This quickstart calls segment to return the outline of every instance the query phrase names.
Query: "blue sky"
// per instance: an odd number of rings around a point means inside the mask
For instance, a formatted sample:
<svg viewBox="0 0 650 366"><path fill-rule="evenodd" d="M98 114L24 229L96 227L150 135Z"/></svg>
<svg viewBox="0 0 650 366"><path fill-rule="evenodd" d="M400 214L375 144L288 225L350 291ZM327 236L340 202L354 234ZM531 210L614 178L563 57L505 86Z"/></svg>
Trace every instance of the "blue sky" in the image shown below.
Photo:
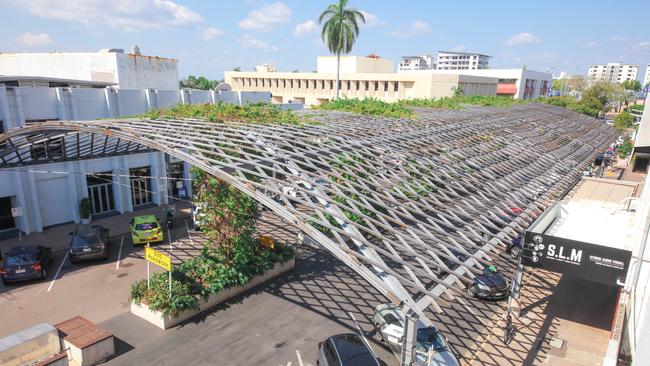
<svg viewBox="0 0 650 366"><path fill-rule="evenodd" d="M224 71L237 66L250 71L256 64L269 63L281 71L313 71L316 67L316 56L328 53L319 38L318 15L332 0L285 0L279 1L239 0L0 0L0 52L95 51L104 48L130 48L137 43L144 54L178 58L181 77L193 74L221 80ZM350 0L350 5L364 11L367 19L352 54L363 55L374 53L398 62L401 55L435 54L437 50L459 50L490 54L492 67L526 67L538 70L567 71L571 74L586 74L588 63L619 62L641 64L639 79L643 77L646 64L650 63L650 28L648 24L650 0L614 2L597 0L585 1L481 1L467 0L463 2L426 0L392 1Z"/></svg>

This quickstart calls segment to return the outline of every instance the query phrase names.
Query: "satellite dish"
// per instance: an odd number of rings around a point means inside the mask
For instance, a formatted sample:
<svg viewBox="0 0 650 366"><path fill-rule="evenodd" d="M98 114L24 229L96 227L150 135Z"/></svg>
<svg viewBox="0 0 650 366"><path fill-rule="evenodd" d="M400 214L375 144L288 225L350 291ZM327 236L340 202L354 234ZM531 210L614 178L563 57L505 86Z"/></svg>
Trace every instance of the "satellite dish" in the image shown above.
<svg viewBox="0 0 650 366"><path fill-rule="evenodd" d="M219 84L218 84L215 90L220 91L231 91L232 89L230 85L230 84L223 82Z"/></svg>

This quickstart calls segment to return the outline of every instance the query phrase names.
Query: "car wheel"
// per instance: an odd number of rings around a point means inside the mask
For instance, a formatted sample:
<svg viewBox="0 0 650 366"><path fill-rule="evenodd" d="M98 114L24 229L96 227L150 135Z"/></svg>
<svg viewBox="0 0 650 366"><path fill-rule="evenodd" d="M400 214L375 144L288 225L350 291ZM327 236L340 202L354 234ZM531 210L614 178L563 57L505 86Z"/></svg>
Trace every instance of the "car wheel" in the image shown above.
<svg viewBox="0 0 650 366"><path fill-rule="evenodd" d="M467 292L470 297L476 297L476 293L475 286L476 285L472 284L467 287Z"/></svg>
<svg viewBox="0 0 650 366"><path fill-rule="evenodd" d="M510 250L510 254L513 259L517 259L520 256L521 252L521 248L518 246L513 246Z"/></svg>

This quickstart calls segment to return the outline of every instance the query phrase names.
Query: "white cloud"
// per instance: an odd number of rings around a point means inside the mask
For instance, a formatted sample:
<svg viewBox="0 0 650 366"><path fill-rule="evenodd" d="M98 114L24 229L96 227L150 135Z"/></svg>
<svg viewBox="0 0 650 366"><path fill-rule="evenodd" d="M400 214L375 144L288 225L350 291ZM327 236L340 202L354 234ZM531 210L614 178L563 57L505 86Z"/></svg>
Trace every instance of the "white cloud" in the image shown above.
<svg viewBox="0 0 650 366"><path fill-rule="evenodd" d="M312 20L307 20L307 21L299 23L295 26L293 33L294 36L299 37L303 37L316 33L318 29L317 23Z"/></svg>
<svg viewBox="0 0 650 366"><path fill-rule="evenodd" d="M34 34L30 32L26 32L19 36L16 40L22 44L30 47L47 45L53 43L48 33L36 33Z"/></svg>
<svg viewBox="0 0 650 366"><path fill-rule="evenodd" d="M202 16L186 7L169 0L114 0L110 1L94 0L6 0L17 7L23 8L32 14L43 18L78 22L87 25L95 25L99 24L127 31L139 31L149 29L159 29L174 26L186 26L200 23L204 20Z"/></svg>
<svg viewBox="0 0 650 366"><path fill-rule="evenodd" d="M286 23L290 20L292 13L291 9L281 2L276 2L251 11L248 15L248 17L238 22L239 27L248 30L262 30L260 31L268 30L274 26L274 25Z"/></svg>
<svg viewBox="0 0 650 366"><path fill-rule="evenodd" d="M465 45L462 45L462 44L451 48L451 51L454 52L461 52L466 49Z"/></svg>
<svg viewBox="0 0 650 366"><path fill-rule="evenodd" d="M650 48L650 41L642 41L637 43L638 47L643 48Z"/></svg>
<svg viewBox="0 0 650 366"><path fill-rule="evenodd" d="M585 49L586 48L593 48L598 46L599 44L595 41L591 41L584 44Z"/></svg>
<svg viewBox="0 0 650 366"><path fill-rule="evenodd" d="M431 26L428 22L420 20L414 20L407 26L403 26L393 30L389 31L389 34L396 37L407 37L421 34L430 33L431 31Z"/></svg>
<svg viewBox="0 0 650 366"><path fill-rule="evenodd" d="M202 39L205 41L209 41L216 37L220 36L224 34L224 32L219 29L211 27L209 27L202 30Z"/></svg>
<svg viewBox="0 0 650 366"><path fill-rule="evenodd" d="M515 34L506 40L506 44L508 45L531 44L535 44L543 42L540 38L531 33L525 32Z"/></svg>
<svg viewBox="0 0 650 366"><path fill-rule="evenodd" d="M251 48L255 48L266 51L274 52L278 52L278 47L255 38L248 34L244 34L238 41L243 47Z"/></svg>
<svg viewBox="0 0 650 366"><path fill-rule="evenodd" d="M378 16L372 13L367 12L367 11L362 10L360 11L363 15L365 20L365 24L361 24L359 25L367 27L380 26L385 26L386 22L382 20L379 19Z"/></svg>

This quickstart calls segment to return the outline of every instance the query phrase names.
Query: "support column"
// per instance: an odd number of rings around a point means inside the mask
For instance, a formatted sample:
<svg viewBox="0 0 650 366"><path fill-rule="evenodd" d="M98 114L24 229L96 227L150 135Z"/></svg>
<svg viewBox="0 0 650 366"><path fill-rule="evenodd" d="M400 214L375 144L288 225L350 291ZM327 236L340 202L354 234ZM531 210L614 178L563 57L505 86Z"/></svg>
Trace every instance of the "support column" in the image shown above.
<svg viewBox="0 0 650 366"><path fill-rule="evenodd" d="M2 126L4 131L7 131L13 127L12 113L9 108L9 104L8 104L6 87L4 85L0 85L0 119L2 120L3 126Z"/></svg>
<svg viewBox="0 0 650 366"><path fill-rule="evenodd" d="M16 207L21 207L23 211L23 216L16 218L17 228L23 232L28 235L33 231L31 222L30 217L31 213L28 206L28 202L27 198L25 194L23 176L23 171L14 171L13 174L13 179L15 186L15 199Z"/></svg>
<svg viewBox="0 0 650 366"><path fill-rule="evenodd" d="M73 220L76 224L80 222L80 218L79 205L81 198L78 191L78 184L79 180L86 180L86 176L82 174L67 174L67 182L70 199L71 198L70 207L72 214ZM64 165L67 172L74 173L75 171L75 167L79 164L71 162L69 162Z"/></svg>
<svg viewBox="0 0 650 366"><path fill-rule="evenodd" d="M28 191L27 194L29 198L28 203L28 211L32 213L30 215L33 224L32 229L37 232L43 232L43 225L41 216L40 209L37 187L36 186L36 180L33 172L26 172L26 174Z"/></svg>
<svg viewBox="0 0 650 366"><path fill-rule="evenodd" d="M191 199L193 196L192 185L192 181L188 180L184 180L184 186L186 190L187 193L187 197ZM184 167L183 178L188 179L192 178L192 175L190 171L191 167L191 164L184 162Z"/></svg>

